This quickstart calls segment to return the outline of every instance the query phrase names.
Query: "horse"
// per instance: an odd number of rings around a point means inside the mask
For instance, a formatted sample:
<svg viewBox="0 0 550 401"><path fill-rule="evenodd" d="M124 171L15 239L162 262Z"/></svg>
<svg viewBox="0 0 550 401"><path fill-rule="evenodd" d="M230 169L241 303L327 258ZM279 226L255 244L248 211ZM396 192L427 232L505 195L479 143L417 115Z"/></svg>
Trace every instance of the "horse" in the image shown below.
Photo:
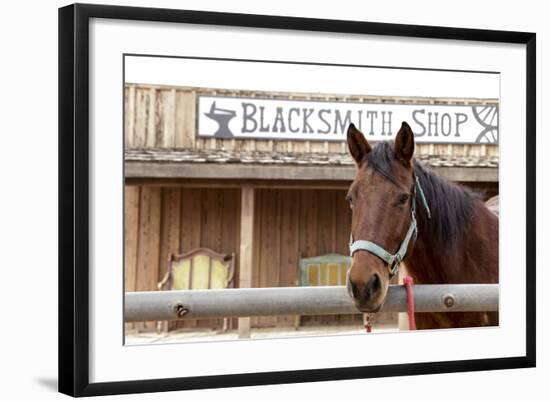
<svg viewBox="0 0 550 401"><path fill-rule="evenodd" d="M347 146L356 166L356 174L346 196L352 211L350 250L352 260L346 284L356 308L363 313L374 313L379 311L384 303L390 281L402 262L416 284L453 284L498 283L498 261L499 239L498 198L491 198L491 210L484 204L481 195L461 185L447 181L413 157L415 145L414 135L410 126L404 121L393 141L383 141L371 147L364 134L351 123L347 131ZM494 326L498 325L498 312L448 312L444 313L415 313L417 329L425 329Z"/></svg>

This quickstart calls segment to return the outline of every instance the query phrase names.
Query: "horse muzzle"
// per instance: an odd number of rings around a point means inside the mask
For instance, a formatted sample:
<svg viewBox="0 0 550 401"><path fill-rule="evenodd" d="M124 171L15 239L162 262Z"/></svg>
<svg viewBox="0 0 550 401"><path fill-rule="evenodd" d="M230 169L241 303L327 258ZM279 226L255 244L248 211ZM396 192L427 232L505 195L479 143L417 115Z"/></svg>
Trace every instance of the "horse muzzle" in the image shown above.
<svg viewBox="0 0 550 401"><path fill-rule="evenodd" d="M347 285L348 293L352 297L355 307L362 312L375 312L379 311L382 305L385 294L384 293L382 281L378 274L373 274L366 283L355 283L348 278Z"/></svg>

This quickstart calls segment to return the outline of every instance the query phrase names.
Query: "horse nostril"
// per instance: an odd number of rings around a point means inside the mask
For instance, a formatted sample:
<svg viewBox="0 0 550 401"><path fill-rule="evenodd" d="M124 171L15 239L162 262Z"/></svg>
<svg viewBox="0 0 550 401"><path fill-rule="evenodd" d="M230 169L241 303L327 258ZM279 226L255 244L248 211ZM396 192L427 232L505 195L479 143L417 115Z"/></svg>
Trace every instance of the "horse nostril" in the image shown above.
<svg viewBox="0 0 550 401"><path fill-rule="evenodd" d="M350 282L351 284L351 293L353 298L358 298L359 296L359 290L355 283L354 282Z"/></svg>
<svg viewBox="0 0 550 401"><path fill-rule="evenodd" d="M348 279L347 285L348 293L355 301L361 304L370 303L375 301L380 293L382 289L382 282L378 274L373 274L370 278L367 283L363 284L360 281L359 286L354 282Z"/></svg>
<svg viewBox="0 0 550 401"><path fill-rule="evenodd" d="M365 285L365 295L369 298L374 298L380 290L382 286L381 281L378 275L374 274Z"/></svg>

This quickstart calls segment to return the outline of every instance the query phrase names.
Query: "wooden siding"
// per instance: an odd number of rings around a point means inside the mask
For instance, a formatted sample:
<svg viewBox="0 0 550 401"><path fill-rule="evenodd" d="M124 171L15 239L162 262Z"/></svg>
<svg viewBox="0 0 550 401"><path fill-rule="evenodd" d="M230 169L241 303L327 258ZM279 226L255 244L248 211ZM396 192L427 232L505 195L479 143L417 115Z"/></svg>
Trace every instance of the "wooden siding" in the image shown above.
<svg viewBox="0 0 550 401"><path fill-rule="evenodd" d="M172 252L181 253L202 246L224 253L236 253L238 267L240 243L240 189L158 187L148 186L125 186L125 279L126 291L153 291L166 272L168 256ZM255 189L252 281L252 287L293 286L297 284L299 258L332 253L347 254L351 215L345 199L345 190L259 189ZM252 327L281 326L294 326L295 316L254 317L251 322ZM221 327L221 321L204 320L173 323L169 327ZM303 323L335 323L342 318L337 316L303 317ZM126 324L128 329L147 331L155 330L155 322ZM235 284L239 282L239 272L237 268Z"/></svg>
<svg viewBox="0 0 550 401"><path fill-rule="evenodd" d="M233 96L250 95L250 91L222 90L188 87L157 86L137 84L125 84L125 143L127 148L167 148L214 149L260 151L338 153L347 153L346 142L312 141L286 141L246 139L238 140L232 139L196 138L196 113L197 95L203 94L208 95L220 94ZM497 156L499 145L426 144L416 144L416 155ZM412 104L426 102L426 98L358 96L350 97L332 95L255 92L251 94L268 98L281 98L365 102L384 102ZM429 99L432 103L445 104L494 104L494 101L475 99Z"/></svg>
<svg viewBox="0 0 550 401"><path fill-rule="evenodd" d="M125 291L154 291L167 270L169 253L182 253L198 247L207 247L217 252L228 254L234 252L238 255L240 220L240 189L209 189L139 186L126 186L125 191ZM204 320L200 321L179 322L169 327L204 327L221 326L221 321ZM125 324L126 328L132 330L155 330L155 322Z"/></svg>
<svg viewBox="0 0 550 401"><path fill-rule="evenodd" d="M306 189L256 189L255 200L255 229L254 259L252 287L284 287L297 285L299 257L311 257L331 253L348 254L349 250L348 246L351 221L351 212L345 198L346 190ZM296 320L294 315L252 318L252 327L293 326ZM333 316L302 316L302 324L334 324L344 320L360 320L360 316Z"/></svg>

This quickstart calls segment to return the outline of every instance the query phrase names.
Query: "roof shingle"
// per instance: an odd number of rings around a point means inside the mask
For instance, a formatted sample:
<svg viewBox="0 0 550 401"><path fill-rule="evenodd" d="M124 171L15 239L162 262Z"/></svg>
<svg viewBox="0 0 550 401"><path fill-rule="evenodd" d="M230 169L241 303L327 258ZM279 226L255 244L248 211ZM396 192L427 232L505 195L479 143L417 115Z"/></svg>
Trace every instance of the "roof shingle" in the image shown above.
<svg viewBox="0 0 550 401"><path fill-rule="evenodd" d="M229 151L221 149L171 149L145 148L143 149L126 149L125 154L125 162L148 162L161 163L165 162L176 163L205 163L228 164L233 163L271 165L298 165L325 166L330 165L335 166L349 166L355 164L349 154L341 153L306 153L263 151ZM499 164L499 156L457 156L435 155L418 155L417 159L432 167L475 167L498 168Z"/></svg>

